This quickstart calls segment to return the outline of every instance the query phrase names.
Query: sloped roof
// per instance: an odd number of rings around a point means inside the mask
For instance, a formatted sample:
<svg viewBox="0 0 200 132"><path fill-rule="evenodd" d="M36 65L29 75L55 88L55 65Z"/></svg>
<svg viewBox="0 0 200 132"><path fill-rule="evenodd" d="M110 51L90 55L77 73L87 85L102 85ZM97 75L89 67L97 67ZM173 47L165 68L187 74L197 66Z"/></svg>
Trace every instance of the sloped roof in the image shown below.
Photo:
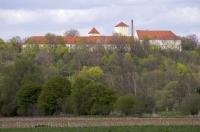
<svg viewBox="0 0 200 132"><path fill-rule="evenodd" d="M98 30L97 30L94 26L88 34L100 34Z"/></svg>
<svg viewBox="0 0 200 132"><path fill-rule="evenodd" d="M121 22L114 27L130 27L128 25L123 22Z"/></svg>
<svg viewBox="0 0 200 132"><path fill-rule="evenodd" d="M76 42L76 38L78 37L74 36L65 36L64 39L65 43L70 44L75 44Z"/></svg>
<svg viewBox="0 0 200 132"><path fill-rule="evenodd" d="M90 44L112 44L116 39L116 37L114 36L65 36L64 39L65 44L83 44L81 43ZM48 41L45 36L33 36L29 38L28 38L26 42L26 43L35 44L48 44ZM130 37L126 37L127 39Z"/></svg>
<svg viewBox="0 0 200 132"><path fill-rule="evenodd" d="M155 40L175 40L179 39L172 31L160 30L137 30L137 34L139 39L142 40L146 39Z"/></svg>
<svg viewBox="0 0 200 132"><path fill-rule="evenodd" d="M30 43L39 44L48 44L48 41L46 37L44 36L33 36L29 37L26 41L26 43Z"/></svg>

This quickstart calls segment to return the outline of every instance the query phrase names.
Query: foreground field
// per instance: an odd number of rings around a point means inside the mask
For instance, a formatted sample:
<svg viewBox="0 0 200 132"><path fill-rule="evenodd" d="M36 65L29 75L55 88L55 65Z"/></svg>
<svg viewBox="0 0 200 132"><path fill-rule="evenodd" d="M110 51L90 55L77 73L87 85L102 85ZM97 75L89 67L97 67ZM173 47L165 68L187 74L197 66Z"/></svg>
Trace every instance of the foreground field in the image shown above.
<svg viewBox="0 0 200 132"><path fill-rule="evenodd" d="M181 126L189 126L200 126L200 118L134 118L130 117L118 118L109 118L81 117L38 117L30 118L26 117L26 118L19 117L17 118L0 118L0 128L26 128L45 127L55 127L60 128L73 127L71 128L78 127L102 127L121 126Z"/></svg>
<svg viewBox="0 0 200 132"><path fill-rule="evenodd" d="M0 129L0 132L199 132L200 130L200 126L134 126L130 127L100 127L82 128L27 128L9 129Z"/></svg>

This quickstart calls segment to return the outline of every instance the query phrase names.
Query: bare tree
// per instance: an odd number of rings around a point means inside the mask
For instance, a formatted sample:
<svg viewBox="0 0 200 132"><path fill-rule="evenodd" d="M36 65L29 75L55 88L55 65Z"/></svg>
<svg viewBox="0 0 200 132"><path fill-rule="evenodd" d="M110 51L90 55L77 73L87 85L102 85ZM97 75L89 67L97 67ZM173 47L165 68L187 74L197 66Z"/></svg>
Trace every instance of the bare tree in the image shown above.
<svg viewBox="0 0 200 132"><path fill-rule="evenodd" d="M193 35L189 35L185 37L182 38L182 46L183 50L192 50L200 46L198 45L199 43L198 37L194 34Z"/></svg>
<svg viewBox="0 0 200 132"><path fill-rule="evenodd" d="M48 43L53 45L57 43L56 40L57 42L56 37L56 35L51 33L47 33L45 36L48 41Z"/></svg>
<svg viewBox="0 0 200 132"><path fill-rule="evenodd" d="M67 31L64 33L64 36L74 36L72 37L76 36L79 36L80 34L78 30L74 29L71 29Z"/></svg>
<svg viewBox="0 0 200 132"><path fill-rule="evenodd" d="M56 36L56 35L51 33L47 33L45 36L48 42L48 44L53 45L51 46L58 44L64 44L65 42L64 43L64 38L61 36Z"/></svg>

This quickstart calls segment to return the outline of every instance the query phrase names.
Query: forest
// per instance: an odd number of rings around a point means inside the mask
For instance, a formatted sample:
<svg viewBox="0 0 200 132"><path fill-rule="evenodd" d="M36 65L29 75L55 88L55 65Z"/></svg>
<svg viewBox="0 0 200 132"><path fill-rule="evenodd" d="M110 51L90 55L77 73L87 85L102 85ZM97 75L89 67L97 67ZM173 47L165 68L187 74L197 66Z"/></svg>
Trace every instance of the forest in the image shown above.
<svg viewBox="0 0 200 132"><path fill-rule="evenodd" d="M115 116L143 116L147 115L151 116L155 115L160 116L179 116L198 115L200 111L200 49L198 45L198 40L193 36L182 39L182 51L168 50L162 50L154 46L149 45L148 41L139 42L134 40L128 41L119 38L115 40L114 45L118 48L112 49L106 49L102 44L93 45L92 51L90 46L83 44L78 44L72 49L67 48L65 45L52 43L42 48L35 44L27 44L27 48L22 48L22 43L15 37L6 42L0 39L0 116L27 116L50 115L67 115L71 116L92 115L98 115L102 116L106 115ZM127 45L129 48L127 51Z"/></svg>

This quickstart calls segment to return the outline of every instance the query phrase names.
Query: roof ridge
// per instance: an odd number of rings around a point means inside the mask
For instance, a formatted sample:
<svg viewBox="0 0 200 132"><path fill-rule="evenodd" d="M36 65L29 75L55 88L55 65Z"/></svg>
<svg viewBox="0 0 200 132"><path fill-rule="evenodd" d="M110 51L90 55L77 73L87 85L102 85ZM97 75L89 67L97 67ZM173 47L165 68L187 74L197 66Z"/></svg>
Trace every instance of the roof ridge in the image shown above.
<svg viewBox="0 0 200 132"><path fill-rule="evenodd" d="M116 27L129 27L127 24L122 21L115 26Z"/></svg>
<svg viewBox="0 0 200 132"><path fill-rule="evenodd" d="M100 34L100 32L94 27L93 27L88 34Z"/></svg>
<svg viewBox="0 0 200 132"><path fill-rule="evenodd" d="M170 30L137 30L138 37L141 39L145 39L146 38L154 40L176 40L178 39L176 34L174 33Z"/></svg>

